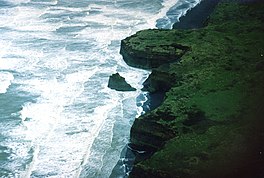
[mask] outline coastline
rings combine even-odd
[[[170,147],[174,148],[174,150],[179,150],[175,145],[184,143],[184,140],[177,138],[182,137],[186,139],[195,138],[207,139],[207,135],[210,135],[208,131],[210,130],[215,132],[220,129],[221,130],[227,130],[231,128],[239,127],[246,127],[245,130],[251,130],[253,126],[255,129],[255,125],[250,124],[247,127],[246,126],[240,123],[238,125],[226,126],[218,126],[218,122],[229,122],[231,121],[213,119],[208,117],[208,111],[203,111],[207,108],[202,108],[204,110],[201,110],[202,105],[197,108],[191,108],[191,112],[188,108],[183,107],[187,110],[189,120],[182,121],[178,120],[175,124],[175,119],[179,118],[180,114],[174,112],[176,111],[171,111],[171,108],[175,108],[174,103],[171,103],[171,96],[175,96],[175,91],[181,92],[186,86],[176,85],[177,86],[172,86],[174,91],[170,89],[166,92],[165,102],[161,103],[161,106],[156,109],[153,108],[154,112],[152,111],[144,115],[136,120],[131,130],[131,140],[136,149],[141,150],[148,151],[152,153],[155,152],[155,156],[149,156],[148,158],[140,159],[137,158],[135,166],[131,173],[130,177],[141,177],[148,176],[165,177],[170,177],[171,173],[175,173],[184,177],[191,177],[195,175],[201,175],[197,173],[193,175],[192,169],[199,172],[204,169],[201,167],[197,169],[197,165],[200,166],[200,162],[206,162],[205,160],[201,160],[200,156],[192,155],[189,153],[191,156],[189,162],[188,160],[182,161],[183,165],[187,163],[191,165],[181,168],[181,166],[178,167],[187,171],[179,170],[171,164],[175,164],[177,165],[180,163],[177,163],[168,157],[168,156],[176,155],[170,151]],[[218,8],[216,12],[215,11],[213,17],[209,21],[209,25],[203,32],[203,28],[200,32],[192,32],[196,39],[197,33],[202,35],[199,40],[204,40],[204,35],[212,32],[214,34],[216,30],[222,33],[222,30],[226,27],[219,25],[219,17],[222,17],[218,13],[229,10],[223,5]],[[194,63],[194,67],[189,70],[187,66],[183,67],[177,64],[172,64],[167,72],[170,75],[176,71],[186,73],[184,69],[194,72],[193,76],[188,80],[192,81],[192,79],[197,77],[195,73],[199,74],[198,69],[202,69],[195,64]],[[186,58],[184,55],[182,61],[187,64],[191,61],[200,63],[196,60],[199,58],[199,54],[204,51],[197,50],[197,53],[192,51],[193,55],[188,53],[187,52]],[[174,129],[179,128],[177,122],[181,122],[181,124],[185,125],[182,133],[175,133]],[[193,131],[188,131],[189,127],[193,129],[197,129],[198,127],[199,132],[203,132],[201,136],[197,136],[197,133],[193,133]],[[225,66],[225,70],[221,72],[228,72],[232,71],[233,66]],[[261,96],[261,93],[259,89],[262,86],[258,86],[253,89],[259,94],[257,95]],[[236,15],[235,12],[239,12],[240,9],[234,8],[234,6],[239,6],[233,4],[232,7],[227,7],[236,10],[232,15]],[[187,44],[191,41],[187,41],[194,38],[193,37],[185,40],[181,40],[180,39],[181,43]],[[215,88],[210,86],[210,92],[218,92],[219,88]],[[153,142],[153,138],[157,139],[161,139],[161,143],[156,142],[153,147],[152,142]],[[232,26],[234,22],[233,21],[240,17],[234,17],[234,19],[229,20],[230,24],[226,24]],[[202,153],[206,159],[211,159],[209,153]],[[233,87],[239,92],[241,92],[239,88],[237,88],[235,84],[232,84],[231,88]],[[197,87],[195,83],[191,85],[185,85],[188,87]],[[167,168],[164,168],[165,165],[169,167],[171,172],[166,172]],[[156,164],[162,161],[166,163],[163,165]],[[230,151],[225,150],[221,150],[221,153],[225,152],[230,153]],[[195,82],[204,81],[198,78]],[[182,98],[181,94],[176,94],[176,96]],[[215,136],[213,133],[213,137],[217,140],[217,133]],[[212,174],[207,171],[209,178]],[[230,173],[227,175],[237,175],[234,173]],[[209,54],[202,54],[203,58],[204,57]],[[183,95],[189,95],[188,91]],[[157,121],[159,117],[163,118],[159,121]],[[179,158],[178,162],[182,162],[181,158]],[[171,168],[175,168],[178,170],[171,170]],[[210,62],[209,58],[205,63]],[[185,155],[186,150],[181,154]],[[173,102],[180,103],[172,99]],[[152,125],[149,125],[149,121],[151,121]],[[246,133],[241,134],[243,135],[248,134],[248,131]],[[208,66],[201,63],[202,66]],[[167,125],[164,128],[164,122]],[[205,97],[209,97],[208,93]],[[252,97],[248,97],[253,101]],[[252,111],[252,105],[248,107],[250,107]],[[182,116],[186,115],[186,114],[182,113]],[[164,121],[163,117],[167,117]],[[194,90],[198,93],[200,91]],[[245,122],[246,118],[242,120]],[[221,173],[219,177],[223,176]],[[237,110],[235,113],[238,115]],[[160,157],[161,154],[164,158]],[[246,10],[241,7],[242,10]],[[225,18],[220,20],[226,20]],[[225,63],[220,65],[226,65]],[[260,63],[258,66],[262,66]],[[189,98],[185,98],[186,101]],[[198,116],[198,122],[196,120]],[[168,162],[172,160],[172,163]],[[234,101],[235,99],[230,98]],[[179,157],[180,155],[175,154]],[[184,33],[183,31],[179,33]],[[211,55],[209,57],[213,58]],[[238,70],[237,68],[233,70]],[[210,80],[215,80],[211,78]],[[237,97],[242,97],[241,95]],[[141,137],[146,137],[144,139]],[[242,146],[247,146],[246,144]],[[215,171],[216,173],[220,171]],[[243,49],[243,46],[240,47]],[[212,75],[209,72],[208,74]],[[228,34],[228,36],[232,33]],[[233,77],[227,76],[231,78]],[[231,107],[233,106],[227,105]],[[232,146],[233,144],[229,144]],[[167,152],[166,154],[163,152]],[[187,157],[189,157],[187,153]],[[194,68],[197,67],[197,69]],[[170,124],[173,123],[173,125]],[[255,133],[257,135],[259,134]],[[220,37],[215,37],[218,38]],[[231,38],[233,37],[228,37]],[[235,103],[230,103],[233,104]],[[260,121],[255,121],[258,122]]]
[[[130,143],[124,147],[120,157],[121,158],[116,165],[112,171],[110,178],[115,178],[116,175],[123,176],[124,174],[124,169],[126,173],[127,174],[123,177],[128,177],[130,172],[132,171],[133,165],[136,159],[136,161],[142,160],[148,157],[148,156],[153,153],[149,153],[142,151],[138,150],[138,148],[134,147]],[[153,92],[149,92],[147,88],[149,84],[147,80],[151,78],[151,76],[147,78],[147,79],[143,84],[143,91],[148,91],[148,93],[144,96],[148,99],[143,103],[142,107],[143,111],[144,114],[149,112],[159,107],[163,102],[165,97],[166,91],[161,90]],[[186,26],[185,19],[190,19],[194,17],[194,13],[196,16],[198,11],[199,12],[202,10],[207,10],[211,13],[215,7],[217,3],[209,3],[212,1],[208,0],[203,0],[201,1],[206,3],[200,3],[194,7],[188,10],[185,16],[181,17],[181,21],[176,23],[178,24],[178,23],[185,28],[189,28],[192,29],[189,27],[185,27]],[[194,18],[199,20],[198,21],[199,23],[194,23],[191,28],[200,28],[200,24],[201,21],[205,21],[209,17],[204,15],[205,16],[197,16]],[[221,0],[212,0],[218,3]],[[119,84],[115,84],[115,85],[119,86]],[[195,13],[192,12],[195,11]]]
[[[207,22],[210,15],[214,10],[217,5],[220,1],[221,0],[202,0],[199,4],[190,10],[189,11],[188,10],[186,15],[181,17],[179,22],[178,22],[173,25],[173,29],[196,29],[200,28],[205,27]]]

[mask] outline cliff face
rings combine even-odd
[[[146,177],[245,177],[260,177],[264,175],[261,165],[264,165],[263,157],[264,151],[264,134],[263,123],[264,106],[263,102],[264,96],[264,48],[264,18],[263,14],[264,2],[250,4],[220,3],[210,18],[208,26],[197,30],[148,30],[142,31],[122,41],[121,53],[128,64],[132,66],[144,68],[156,68],[145,84],[145,89],[151,92],[166,91],[165,101],[158,108],[136,119],[131,129],[131,144],[140,150],[144,150],[153,154],[147,158],[136,163],[130,176],[135,178]],[[166,47],[161,47],[164,42]],[[139,47],[143,43],[144,48]]]
[[[167,30],[160,30],[156,29],[150,31],[148,30],[144,31],[140,31],[134,35],[131,36],[121,41],[121,48],[120,52],[123,56],[126,63],[131,66],[146,69],[156,68],[162,64],[178,60],[183,54],[189,50],[188,46],[181,45],[176,43],[179,36],[176,34],[171,33],[171,31]],[[166,36],[166,38],[162,37]]]

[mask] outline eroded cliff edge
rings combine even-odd
[[[162,105],[148,113],[136,119],[131,129],[131,143],[135,148],[152,153],[146,159],[137,161],[129,177],[145,177],[199,177],[260,177],[264,175],[262,168],[264,149],[264,131],[263,127],[264,102],[264,48],[264,6],[263,2],[247,4],[227,3],[221,2],[211,16],[207,27],[195,30],[144,30],[122,41],[121,53],[128,64],[135,67],[148,68],[155,68],[146,83],[145,89],[151,92],[164,91],[166,95]]]

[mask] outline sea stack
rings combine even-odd
[[[120,76],[120,74],[118,73],[114,73],[116,74],[112,74],[109,78],[108,87],[115,90],[120,91],[135,91],[136,89],[131,86],[131,85],[127,83],[124,77]]]

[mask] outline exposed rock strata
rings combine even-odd
[[[177,43],[177,39],[182,37],[178,36],[176,30],[174,35],[171,31],[167,30],[162,30],[154,29],[150,31],[146,30],[140,31],[133,35],[121,41],[121,48],[120,52],[123,56],[126,63],[131,66],[146,69],[150,69],[158,67],[163,64],[171,62],[176,61],[191,48],[190,47]],[[166,38],[163,37],[166,36]]]
[[[182,178],[187,177],[262,177],[264,173],[262,166],[264,162],[264,132],[263,128],[264,96],[264,74],[263,67],[264,26],[263,15],[264,3],[250,4],[220,3],[211,17],[207,27],[197,30],[146,30],[128,38],[129,46],[140,45],[140,42],[153,44],[150,39],[155,35],[162,39],[161,43],[168,41],[174,36],[174,41],[178,44],[192,50],[182,50],[178,57],[182,56],[179,62],[170,63],[175,60],[171,58],[167,60],[161,57],[159,62],[154,56],[163,56],[163,52],[151,54],[148,50],[137,50],[124,45],[121,51],[127,63],[135,67],[150,68],[160,66],[165,62],[170,64],[156,69],[147,81],[144,89],[154,92],[162,90],[167,91],[165,99],[161,106],[150,112],[136,119],[131,130],[131,142],[135,147],[153,154],[145,160],[141,160],[136,163],[130,176],[135,178],[148,177],[161,178],[178,177]],[[135,45],[132,38],[136,38]],[[126,54],[128,49],[129,58]],[[143,64],[140,59],[144,59]],[[164,88],[159,85],[164,85]]]
[[[151,74],[143,84],[144,86],[145,87],[141,90],[147,91],[151,93],[160,92],[165,92],[169,91],[169,90],[172,86],[172,85],[176,83],[178,79],[176,74],[175,73],[171,73],[167,71],[161,70],[153,70]]]

